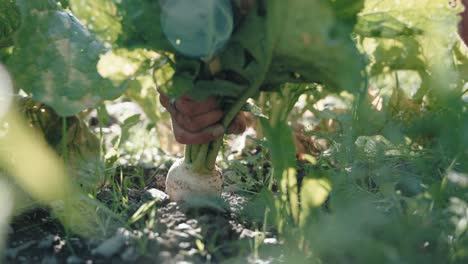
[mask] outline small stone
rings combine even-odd
[[[195,238],[202,239],[201,232],[201,228],[196,228],[198,229],[192,229],[184,231],[189,235]]]
[[[151,189],[146,190],[142,196],[142,200],[147,201],[158,200],[158,204],[167,204],[165,203],[169,202],[169,197],[166,193],[155,188],[151,188]]]
[[[7,250],[5,256],[11,259],[15,259],[20,252],[27,249],[32,246],[32,245],[36,243],[36,241],[30,241],[23,243],[15,248],[12,248]]]
[[[198,222],[196,219],[191,219],[187,221],[187,224],[193,227],[197,226]]]
[[[179,243],[179,248],[183,249],[187,249],[191,247],[191,243],[187,242],[183,242]]]
[[[138,252],[133,247],[129,247],[120,255],[121,259],[127,262],[135,262],[139,256]]]
[[[175,230],[187,230],[191,229],[191,226],[185,223],[182,223],[178,225],[175,227]]]
[[[244,229],[241,234],[240,236],[241,240],[243,238],[254,238],[256,234],[256,233],[248,229]]]
[[[160,260],[163,263],[167,263],[165,262],[171,261],[172,257],[171,253],[167,251],[161,251],[158,256]]]
[[[51,248],[53,245],[55,241],[54,237],[53,235],[49,235],[46,237],[38,243],[38,248],[43,249]]]
[[[172,230],[168,230],[167,234],[170,236],[173,236],[180,239],[187,239],[191,237],[187,234],[183,232]]]
[[[41,264],[56,264],[58,263],[57,260],[55,256],[46,256],[46,257],[42,259]]]
[[[92,251],[93,254],[96,255],[102,256],[108,258],[116,254],[125,244],[129,237],[130,233],[124,229],[119,229],[115,235],[101,243],[97,248]]]
[[[193,248],[191,249],[188,251],[187,251],[186,255],[189,256],[193,256],[199,253],[199,251],[197,249]]]
[[[67,264],[79,264],[83,262],[79,257],[75,256],[69,256],[66,261]]]
[[[278,240],[275,238],[265,238],[263,242],[264,244],[269,245],[274,245],[278,244]]]

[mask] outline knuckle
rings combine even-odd
[[[175,136],[176,141],[182,144],[187,144],[188,140],[187,135],[184,133],[177,133],[173,136]]]
[[[181,101],[177,101],[175,105],[176,105],[177,111],[178,111],[183,114],[188,116],[191,111],[192,110],[190,106],[184,103],[181,103]]]
[[[178,113],[177,116],[177,121],[181,127],[190,132],[197,132],[199,129],[199,127],[197,123],[192,120],[193,119],[188,116],[184,115],[180,113]]]
[[[200,144],[204,144],[209,142],[213,140],[215,138],[209,133],[204,133],[200,136],[199,141],[200,139]]]

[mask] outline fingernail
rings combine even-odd
[[[212,131],[212,133],[213,137],[217,138],[221,136],[225,133],[224,127],[220,125],[216,126]]]

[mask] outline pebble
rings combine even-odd
[[[171,235],[175,236],[176,238],[183,239],[187,239],[191,237],[187,234],[183,232],[172,230],[168,230],[167,234],[170,236]]]
[[[123,261],[130,262],[134,262],[138,259],[139,255],[137,251],[134,247],[130,247],[126,249],[120,256]]]
[[[49,235],[46,237],[38,243],[38,248],[40,249],[44,249],[51,248],[54,243],[55,240],[53,235]]]
[[[191,243],[189,242],[183,242],[179,243],[179,248],[183,249],[187,249],[191,247]]]
[[[118,230],[114,236],[106,240],[100,244],[97,248],[92,251],[93,255],[97,255],[102,256],[108,258],[116,254],[124,246],[130,235],[130,232],[122,228]]]
[[[256,236],[256,232],[252,231],[248,229],[244,229],[243,231],[242,229],[242,232],[240,236],[241,240],[243,238],[254,238]]]
[[[193,248],[190,249],[190,250],[186,252],[186,255],[189,256],[193,256],[199,253],[199,251],[197,249]]]
[[[201,239],[202,239],[201,232],[201,228],[196,228],[198,229],[192,229],[184,231],[189,235],[196,238]]]
[[[15,248],[9,249],[6,251],[6,255],[8,258],[15,259],[20,252],[24,250],[29,248],[30,247],[37,242],[35,241],[29,241],[22,244]]]
[[[187,224],[193,227],[197,226],[198,222],[196,219],[191,219],[187,221]]]
[[[172,257],[171,253],[167,251],[161,251],[158,256],[161,262],[164,263],[171,261]]]
[[[278,240],[275,238],[265,238],[263,242],[264,244],[269,245],[274,245],[278,244]]]
[[[41,264],[57,264],[58,262],[55,256],[46,256],[41,262]]]
[[[143,201],[147,201],[158,200],[157,204],[161,205],[165,204],[169,202],[169,197],[166,193],[155,188],[152,188],[147,190],[143,193],[142,198]]]
[[[175,227],[175,230],[188,230],[192,228],[191,226],[185,223],[182,223],[178,225]]]
[[[66,261],[67,264],[79,264],[84,262],[78,257],[76,256],[69,256]]]

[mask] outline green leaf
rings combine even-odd
[[[34,99],[50,106],[61,116],[71,116],[87,108],[93,107],[106,99],[112,99],[121,94],[124,88],[114,88],[110,81],[103,79],[97,72],[97,64],[101,55],[105,50],[102,44],[91,36],[87,30],[80,24],[76,18],[69,13],[59,10],[43,1],[19,1],[22,15],[22,23],[21,27],[15,36],[15,49],[8,66],[13,75],[15,83],[18,87],[31,94]]]
[[[332,89],[344,89],[353,90],[361,87],[361,72],[364,66],[363,60],[357,50],[355,44],[350,37],[354,24],[349,22],[348,18],[354,18],[358,11],[361,1],[310,1],[304,0],[291,2],[283,1],[282,24],[282,32],[275,43],[274,56],[270,72],[274,74],[290,73],[290,80],[299,80],[303,82],[313,83],[315,82],[323,84]],[[332,9],[339,7],[339,12]]]
[[[168,91],[164,91],[172,98],[178,98],[183,95],[189,93],[187,92],[193,91],[194,84],[193,81],[193,76],[186,72],[182,72],[184,73],[175,73],[172,79],[172,85]]]
[[[355,24],[357,19],[356,14],[360,12],[364,6],[364,0],[331,0],[333,1],[329,1],[338,19],[344,21],[351,24]]]
[[[261,119],[260,120],[264,134],[267,140],[267,146],[271,154],[271,161],[273,169],[273,176],[280,186],[281,196],[281,202],[286,209],[284,217],[291,217],[297,224],[299,221],[298,188],[297,184],[296,157],[296,152],[291,129],[284,120],[272,124],[271,120]]]
[[[418,28],[399,20],[393,17],[391,14],[378,12],[378,13],[364,14],[359,17],[358,23],[356,26],[355,32],[362,36],[369,37],[377,37],[392,38],[402,36],[413,36],[423,34],[422,30]]]
[[[13,44],[13,33],[19,28],[20,24],[20,14],[19,10],[16,5],[14,0],[0,0],[0,11],[1,9],[0,16],[0,49],[9,46]]]
[[[351,37],[357,14],[362,6],[363,0],[317,1],[309,1],[305,0],[290,2],[274,0],[276,1],[258,1],[235,31],[226,47],[219,55],[221,67],[219,72],[212,79],[204,72],[188,71],[179,67],[181,61],[176,60],[176,79],[173,86],[168,88],[168,93],[179,97],[181,91],[202,97],[211,95],[234,96],[239,85],[248,87],[258,82],[264,87],[275,87],[286,82],[321,83],[335,89],[360,89],[364,63]],[[157,3],[146,0],[124,1],[118,5],[122,8],[124,31],[121,39],[126,45],[147,47],[152,49],[173,52],[160,28],[160,7]],[[196,85],[195,82],[207,79],[216,82],[224,79],[225,83],[217,83],[224,89],[203,89],[209,85]],[[223,87],[235,90],[228,93]],[[195,84],[187,84],[191,78]],[[225,76],[236,76],[232,80]],[[264,69],[269,69],[265,77]],[[181,74],[185,82],[180,80]],[[182,88],[181,83],[187,87]]]
[[[456,48],[460,40],[458,34],[459,13],[463,10],[463,6],[457,1],[449,4],[446,0],[431,0],[387,1],[367,0],[365,7],[359,16],[359,20],[355,33],[362,35],[362,50],[369,55],[370,60],[369,75],[374,76],[400,70],[413,70],[417,71],[422,81],[421,85],[414,97],[415,101],[421,101],[425,95],[429,95],[429,101],[434,102],[444,100],[448,93],[461,91],[463,77],[458,74],[455,65],[459,64],[463,70],[463,53],[456,53]]]
[[[159,97],[155,87],[155,80],[158,81],[157,85],[162,86],[167,80],[160,74],[154,78],[152,68],[154,63],[161,65],[169,65],[164,63],[164,59],[157,53],[143,49],[139,49],[129,50],[121,48],[122,49],[115,49],[102,57],[98,65],[98,70],[101,75],[111,80],[115,86],[123,87],[127,87],[125,95],[135,101],[144,111],[147,117],[155,124],[160,120],[160,112],[157,110],[160,108]],[[156,72],[164,72],[163,68]]]
[[[317,178],[305,177],[302,182],[300,195],[301,207],[301,223],[305,224],[307,219],[310,215],[312,210],[320,206],[325,202],[328,197],[331,190],[331,183],[327,179],[321,178]]]
[[[113,0],[68,0],[73,13],[87,28],[98,36],[101,41],[113,43],[117,40],[122,30],[122,27],[119,20],[117,8]]]
[[[122,0],[117,3],[119,14],[122,20],[122,34],[121,34],[118,42],[128,47],[144,47],[155,50],[174,52],[173,48],[166,38],[162,30],[160,17],[161,9],[159,1],[149,0]]]
[[[225,98],[228,97],[238,98],[247,88],[246,86],[239,85],[235,83],[228,81],[216,79],[214,80],[204,81],[204,80],[196,82],[194,89],[191,90],[189,94],[191,98],[201,101],[211,96],[220,96]]]

